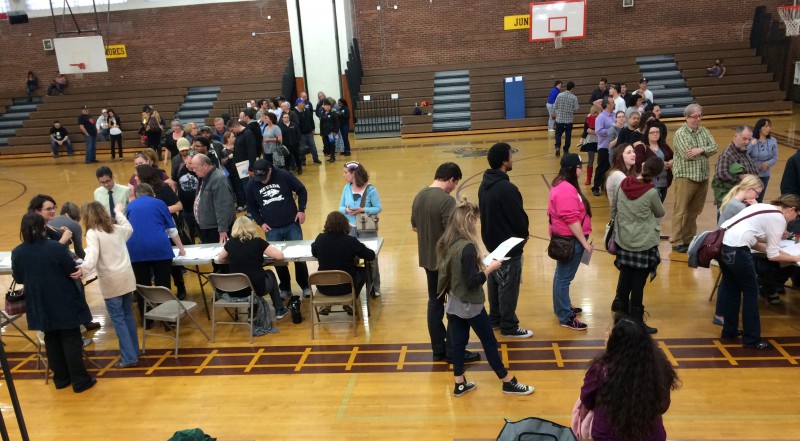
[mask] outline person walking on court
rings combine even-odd
[[[508,260],[496,271],[492,273],[488,282],[490,311],[489,316],[493,328],[499,327],[501,336],[513,338],[527,338],[532,336],[534,332],[520,327],[516,311],[521,279],[523,248],[527,240],[529,221],[523,206],[522,196],[518,188],[511,183],[507,173],[511,171],[513,166],[512,149],[508,143],[498,142],[490,148],[487,157],[490,167],[484,174],[478,193],[481,222],[481,236],[487,250],[493,250],[506,240],[513,237],[522,238],[522,242],[511,249],[507,254]]]
[[[478,239],[475,224],[479,217],[479,210],[475,203],[464,201],[457,204],[453,211],[446,228],[436,247],[439,273],[438,277],[437,290],[440,294],[448,293],[446,309],[454,340],[452,358],[455,379],[454,396],[459,397],[478,387],[476,383],[467,381],[464,375],[464,353],[471,328],[476,333],[480,340],[490,366],[502,383],[502,390],[504,394],[528,395],[534,392],[534,387],[522,384],[505,368],[498,350],[498,343],[491,329],[491,323],[484,307],[485,297],[483,285],[491,274],[497,271],[505,264],[501,261],[495,260],[484,266],[478,251]]]
[[[553,132],[556,130],[554,128],[555,124],[555,116],[553,108],[556,99],[561,92],[562,82],[563,81],[557,80],[548,95],[546,106],[548,113],[549,118],[548,121],[548,131]]]
[[[562,134],[565,136],[564,149],[564,154],[568,153],[571,145],[571,141],[574,118],[574,114],[579,108],[579,103],[577,97],[571,92],[575,85],[573,81],[568,81],[566,88],[567,90],[558,95],[553,105],[553,115],[550,119],[555,119],[556,132],[555,137],[555,153],[557,157],[560,156]]]
[[[453,340],[450,336],[450,329],[443,324],[445,300],[437,291],[438,276],[436,252],[436,245],[449,222],[450,215],[457,202],[449,194],[455,189],[462,177],[462,173],[459,166],[451,161],[440,165],[436,170],[433,183],[417,193],[412,204],[411,219],[412,230],[417,233],[419,266],[425,270],[426,274],[428,295],[427,312],[427,322],[434,361],[451,360]],[[464,356],[464,363],[480,361],[480,354],[466,350]]]
[[[672,218],[672,228],[671,241],[673,250],[680,253],[686,253],[690,242],[696,234],[697,227],[696,220],[701,213],[704,205],[708,189],[708,180],[710,172],[709,157],[717,153],[717,145],[709,130],[701,126],[702,114],[702,107],[697,104],[690,104],[685,108],[684,113],[686,124],[676,131],[673,139],[674,149],[673,169],[674,183],[675,206]]]

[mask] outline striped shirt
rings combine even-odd
[[[676,178],[685,178],[695,182],[700,182],[708,180],[709,176],[709,157],[717,153],[717,145],[709,130],[704,127],[700,127],[696,130],[692,130],[688,125],[684,125],[675,132],[673,144],[674,148],[673,176]],[[704,149],[704,153],[696,156],[691,159],[687,158],[687,152],[692,149],[700,147]]]

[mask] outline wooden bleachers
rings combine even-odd
[[[77,89],[68,88],[63,96],[43,96],[44,101],[30,116],[9,140],[9,145],[0,147],[0,155],[33,154],[51,154],[49,132],[54,120],[59,120],[67,129],[75,151],[82,151],[84,138],[77,125],[81,105],[88,105],[92,116],[96,118],[103,108],[113,108],[122,121],[123,147],[127,149],[140,150],[142,146],[138,132],[141,124],[139,120],[143,105],[153,105],[168,124],[174,118],[190,87],[220,86],[221,90],[205,123],[212,126],[214,118],[228,112],[228,105],[235,102],[243,104],[251,98],[262,97],[274,97],[280,94],[281,82],[274,78],[254,77],[209,81],[211,80],[182,83],[146,84],[133,84],[123,87],[97,87]],[[110,142],[98,142],[98,156],[107,155]],[[10,97],[0,97],[0,112],[13,101]]]
[[[432,115],[413,115],[414,103],[433,99],[434,72],[465,69],[470,70],[471,130],[544,127],[547,123],[546,98],[555,80],[574,81],[577,87],[573,90],[582,106],[575,118],[575,123],[582,123],[589,109],[588,100],[600,77],[607,77],[610,82],[625,82],[631,91],[636,89],[641,75],[635,57],[654,55],[673,54],[696,101],[703,106],[705,115],[720,115],[765,112],[790,112],[792,107],[762,60],[746,42],[733,42],[724,44],[657,48],[646,50],[536,58],[532,60],[515,60],[432,66],[418,66],[401,69],[375,69],[365,71],[361,92],[362,95],[399,93],[402,124],[401,135],[432,134]],[[526,118],[517,120],[505,120],[504,115],[503,81],[506,76],[523,75],[525,84]],[[727,69],[726,77],[721,78],[707,78],[706,68],[712,65],[715,58],[723,58]]]

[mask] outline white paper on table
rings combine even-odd
[[[513,237],[508,239],[502,243],[493,251],[483,259],[483,264],[488,265],[493,260],[507,260],[506,257],[507,253],[514,247],[525,240],[525,239]]]
[[[782,246],[781,250],[789,254],[794,255],[800,255],[800,243],[792,243],[791,245],[783,247],[784,246]]]
[[[185,256],[178,256],[178,250],[174,250],[176,258],[187,260],[205,260],[214,259],[218,256],[222,249],[222,247],[200,247],[196,248],[185,248],[186,253]]]
[[[779,245],[782,249],[793,245],[796,243],[794,240],[781,240]]]
[[[6,266],[11,267],[12,264],[10,255],[6,257],[0,258],[0,266]]]
[[[238,162],[235,164],[240,179],[248,177],[248,173],[250,164],[249,165],[249,160],[245,160],[245,161]]]
[[[378,241],[376,240],[369,240],[361,242],[368,248],[376,253],[378,252]]]
[[[288,259],[308,257],[312,256],[311,249],[311,245],[292,245],[286,247],[283,251],[284,257]]]

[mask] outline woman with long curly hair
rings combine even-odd
[[[670,407],[670,392],[679,386],[678,376],[666,357],[656,345],[642,324],[618,314],[607,340],[606,351],[592,361],[585,376],[580,398],[584,407],[595,412],[590,437],[595,441],[665,441],[667,436],[661,417]]]
[[[464,357],[470,329],[474,331],[480,340],[489,364],[502,383],[502,390],[504,394],[528,395],[534,392],[534,387],[522,384],[504,366],[498,350],[498,344],[493,332],[490,320],[484,306],[485,294],[483,287],[489,275],[502,265],[501,261],[493,260],[487,265],[483,265],[479,249],[480,242],[476,227],[480,214],[477,204],[463,200],[453,208],[448,224],[436,247],[437,255],[438,284],[437,291],[441,295],[448,294],[445,308],[448,318],[448,325],[453,341],[452,362],[455,379],[454,396],[459,397],[476,388],[476,383],[467,381],[464,375]]]

